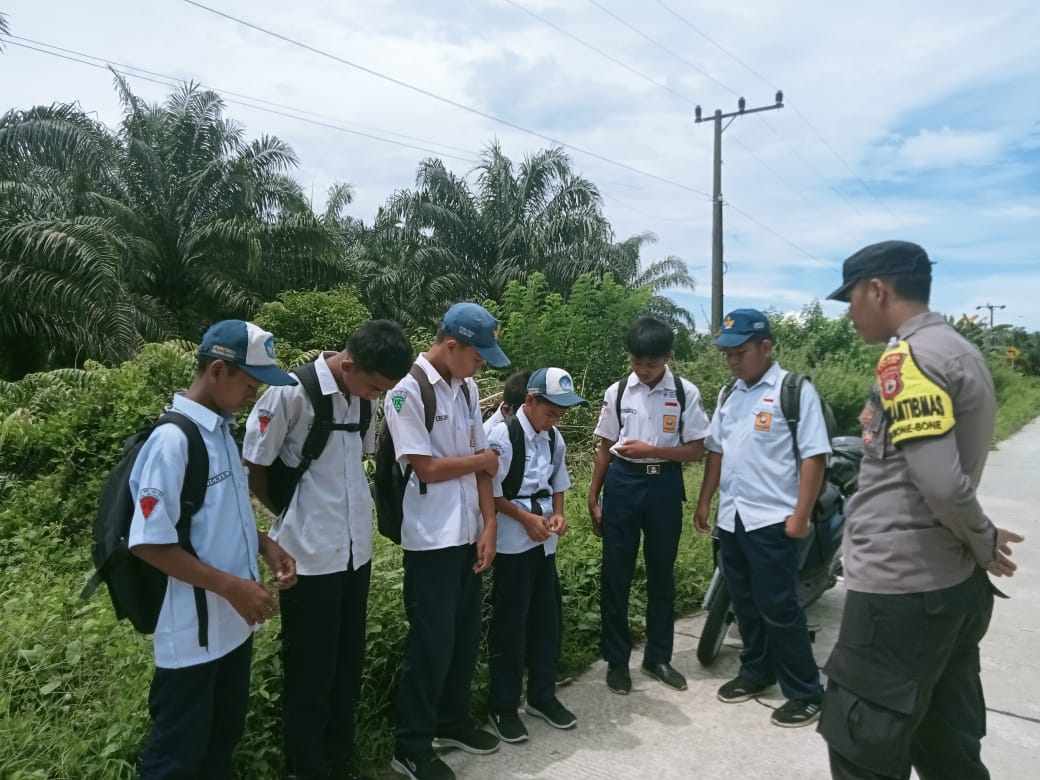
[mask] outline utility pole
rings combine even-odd
[[[711,328],[713,333],[718,333],[721,328],[723,311],[723,204],[721,187],[722,141],[722,134],[736,116],[783,108],[783,92],[777,90],[774,104],[750,109],[746,108],[745,97],[738,98],[738,111],[724,114],[719,108],[714,113],[714,161],[713,194],[712,257],[712,303]],[[695,110],[695,123],[707,121],[702,115],[701,105],[696,105]],[[722,120],[728,118],[730,122],[723,126]]]
[[[976,310],[987,309],[989,310],[989,326],[992,331],[994,324],[994,309],[1005,309],[1007,305],[995,305],[988,303],[987,304],[976,306]]]

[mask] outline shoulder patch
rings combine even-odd
[[[889,435],[894,445],[915,439],[942,436],[955,426],[952,400],[947,391],[925,375],[915,361],[909,345],[906,341],[900,341],[885,351],[877,364],[877,378],[881,399],[889,424]]]
[[[395,411],[400,412],[407,398],[407,393],[402,389],[395,389],[390,395],[390,401]]]

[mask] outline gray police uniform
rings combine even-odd
[[[907,778],[912,763],[922,778],[989,778],[980,756],[980,741],[985,732],[985,710],[981,687],[978,644],[988,628],[994,591],[984,570],[995,558],[996,530],[977,502],[976,493],[994,431],[996,406],[993,383],[981,354],[936,313],[927,312],[904,322],[877,365],[877,382],[862,415],[864,455],[857,492],[849,501],[843,552],[847,597],[838,641],[824,669],[829,679],[819,731],[828,742],[834,778]]]

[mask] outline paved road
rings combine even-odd
[[[642,778],[657,780],[736,777],[805,780],[829,777],[824,744],[811,728],[787,730],[769,724],[770,708],[781,703],[777,689],[759,701],[727,706],[714,699],[717,687],[737,672],[737,650],[727,646],[712,669],[701,668],[693,653],[702,620],[697,616],[679,621],[674,665],[689,678],[689,691],[674,693],[633,669],[633,694],[619,697],[605,688],[603,663],[595,665],[576,682],[560,691],[560,697],[580,718],[576,730],[557,732],[535,719],[525,717],[532,739],[521,745],[504,745],[497,754],[483,758],[448,752],[444,757],[466,780],[566,780]],[[995,522],[1025,533],[1028,542],[1016,550],[1020,575],[1000,583],[1012,599],[998,602],[993,624],[983,646],[983,676],[989,711],[989,733],[982,752],[995,780],[1040,777],[1040,552],[1040,420],[1003,444],[990,458],[981,492],[984,506]],[[826,594],[809,612],[809,623],[822,626],[816,642],[817,662],[822,663],[834,642],[844,596],[840,586]]]

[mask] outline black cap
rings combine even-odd
[[[866,246],[845,260],[843,266],[843,284],[829,295],[828,299],[848,302],[850,289],[858,281],[865,278],[906,274],[913,274],[930,277],[932,264],[925,250],[920,246],[911,242],[892,240]]]

